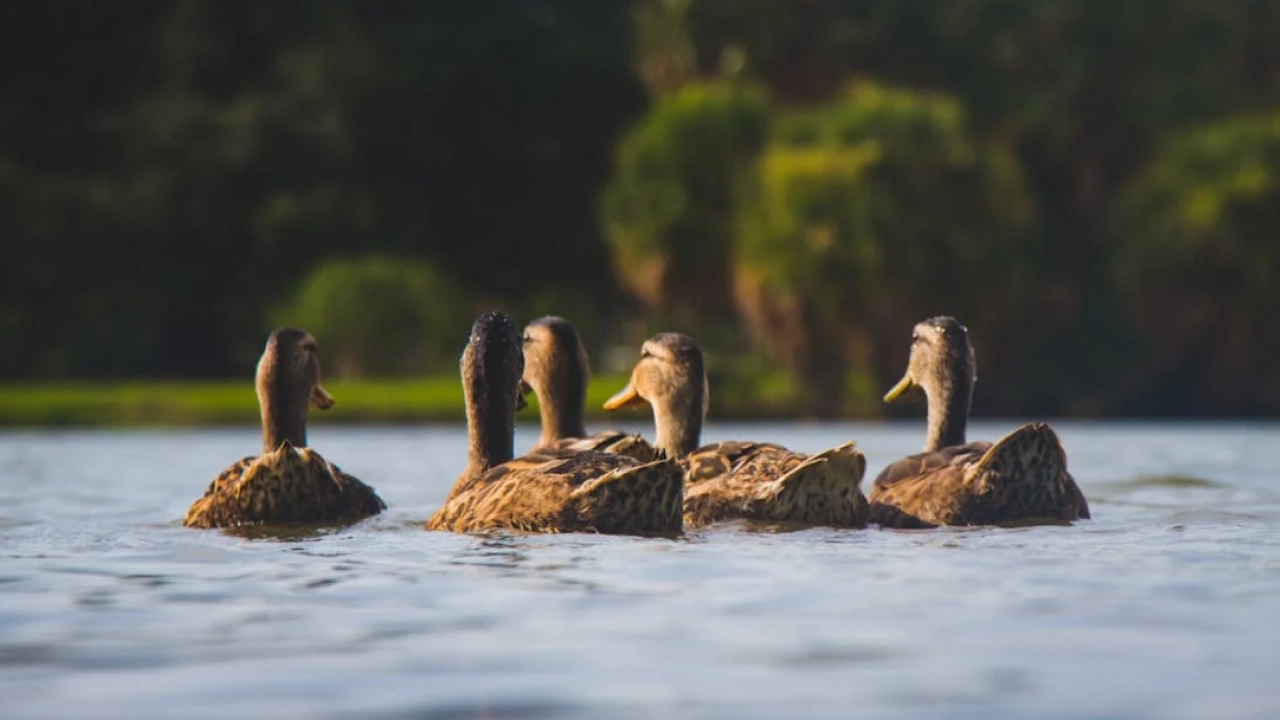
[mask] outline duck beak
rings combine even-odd
[[[633,382],[629,382],[625,387],[605,402],[603,406],[605,410],[616,410],[628,407],[642,406],[647,402],[637,393]]]
[[[527,397],[533,390],[531,386],[522,379],[519,384],[516,403],[516,407],[517,411],[528,407]]]
[[[898,399],[906,392],[916,386],[908,373],[885,395],[883,399],[885,403],[889,403]]]
[[[334,406],[336,401],[325,389],[323,386],[317,383],[311,395],[311,403],[321,410],[326,410]]]

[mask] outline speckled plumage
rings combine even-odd
[[[1056,433],[1046,424],[1037,422],[1021,426],[995,443],[965,441],[964,434],[972,387],[976,381],[975,358],[966,329],[952,318],[935,318],[916,325],[908,371],[901,382],[885,397],[890,402],[911,388],[923,388],[929,401],[930,426],[925,451],[890,464],[877,477],[870,496],[870,521],[886,527],[915,528],[954,525],[1013,524],[1065,522],[1091,517],[1086,499],[1067,469],[1066,454]]]
[[[679,465],[666,459],[643,464],[627,456],[595,452],[580,452],[561,459],[535,455],[504,462],[464,485],[427,523],[427,529],[460,532],[472,532],[502,529],[546,533],[577,532],[621,533],[678,533],[682,530],[681,507],[683,480]]]
[[[1065,522],[1090,517],[1087,502],[1066,466],[1066,457],[1056,433],[1045,423],[1023,425],[994,444],[979,441],[934,452],[913,455],[887,466],[876,480],[870,497],[872,522],[889,527],[920,527],[1047,522]]]
[[[866,526],[868,505],[858,486],[865,471],[865,458],[852,442],[812,455],[792,451],[776,444],[745,442],[723,442],[701,447],[681,460],[686,469],[685,524],[688,529],[722,520],[737,519],[860,528]]]
[[[561,438],[548,445],[540,445],[534,448],[533,453],[562,457],[584,452],[597,452],[629,456],[643,463],[651,462],[661,457],[654,447],[640,435],[614,430],[607,430],[585,438]]]
[[[387,507],[371,488],[328,462],[316,452],[308,448],[295,448],[286,440],[276,452],[244,458],[223,471],[209,486],[204,496],[192,503],[183,525],[198,528],[232,527],[245,525],[343,523],[354,522],[381,512]]]
[[[646,342],[629,384],[605,404],[608,410],[648,402],[653,408],[660,452],[678,458],[686,472],[684,512],[686,529],[720,521],[739,519],[845,527],[865,527],[867,520],[867,502],[859,487],[865,471],[865,458],[852,442],[811,456],[770,443],[724,442],[698,447],[709,395],[701,353],[692,337],[666,332]]]
[[[306,445],[307,409],[311,403],[325,410],[335,403],[320,383],[320,367],[314,338],[300,329],[284,328],[273,331],[258,365],[256,382],[262,419],[264,449],[262,455],[245,457],[227,468],[207,487],[205,494],[191,505],[183,524],[188,527],[209,528],[285,524],[348,524],[378,513],[386,507],[373,489],[331,464]]]
[[[677,463],[665,459],[644,463],[627,455],[588,451],[561,454],[551,449],[512,459],[513,425],[523,366],[519,337],[509,318],[499,313],[488,313],[477,320],[461,362],[471,444],[469,462],[446,501],[426,524],[427,529],[460,532],[507,530],[530,532],[576,532],[677,534],[682,530],[683,473]]]

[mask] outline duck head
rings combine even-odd
[[[976,356],[966,327],[953,317],[940,316],[917,323],[913,330],[908,366],[904,376],[884,397],[885,402],[894,402],[916,389],[923,391],[929,407],[929,438],[925,448],[929,451],[964,443],[966,422],[976,381]]]
[[[653,409],[657,434],[657,447],[671,457],[680,457],[697,448],[704,419],[709,406],[709,388],[702,352],[692,337],[678,333],[660,333],[644,343],[628,384],[604,404],[605,409],[612,410],[649,404]]]
[[[256,386],[263,426],[265,452],[273,452],[285,441],[296,447],[306,447],[306,428],[309,409],[312,405],[323,410],[331,408],[336,402],[322,385],[317,342],[308,332],[295,328],[279,328],[271,333],[257,367]]]
[[[460,366],[468,419],[470,446],[468,472],[478,473],[513,459],[514,416],[517,406],[522,400],[520,386],[524,365],[519,332],[510,318],[501,312],[488,312],[476,319],[461,357]]]
[[[549,445],[563,438],[585,437],[584,411],[590,375],[589,362],[586,350],[576,330],[568,320],[557,316],[548,316],[533,321],[525,327],[522,338],[524,369],[521,385],[522,398],[532,391],[538,396],[542,431],[538,446]]]

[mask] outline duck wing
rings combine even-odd
[[[277,524],[348,524],[381,512],[386,506],[370,487],[327,462],[319,453],[307,448],[295,448],[286,442],[277,451],[244,459],[225,470],[211,483],[204,496],[191,505],[184,522],[185,526],[205,528]]]
[[[558,457],[585,452],[602,452],[630,456],[641,462],[650,462],[659,458],[655,448],[640,435],[614,430],[607,430],[586,438],[563,438],[553,443],[535,448],[533,454],[547,455]]]
[[[533,453],[488,470],[478,478],[459,480],[467,486],[454,494],[427,523],[427,529],[460,532],[473,532],[505,529],[530,532],[679,533],[682,528],[680,508],[683,495],[683,474],[677,462],[665,459],[645,464],[626,455],[588,451],[557,458]]]
[[[908,528],[947,525],[1019,524],[1069,521],[1089,517],[1088,506],[1080,489],[1066,469],[1066,455],[1055,432],[1045,423],[1031,423],[1018,428],[995,443],[978,442],[910,456],[885,467],[875,482],[870,499],[872,522],[888,527]]]
[[[689,528],[725,520],[744,519],[779,522],[857,527],[864,526],[866,521],[866,502],[858,487],[865,470],[865,459],[852,442],[811,456],[771,443],[724,442],[702,447],[685,458],[686,475],[685,524]]]

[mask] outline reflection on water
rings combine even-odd
[[[313,440],[325,455],[376,487],[392,510],[353,528],[237,534],[182,529],[179,520],[213,474],[257,444],[252,431],[0,433],[0,718],[200,718],[273,716],[356,718],[583,717],[1272,718],[1280,711],[1280,484],[1270,461],[1280,450],[1280,426],[1060,424],[1073,471],[1089,498],[1096,520],[1071,526],[886,532],[725,525],[674,539],[574,535],[465,537],[421,531],[460,467],[466,440],[457,428],[314,429]],[[869,474],[921,444],[921,427],[908,425],[718,426],[711,438],[767,438],[811,451],[855,437],[869,458]],[[974,437],[994,437],[1013,423],[978,423]],[[523,427],[519,446],[529,446],[534,435]]]
[[[1134,478],[1128,482],[1117,484],[1121,487],[1126,486],[1138,488],[1147,487],[1194,488],[1211,488],[1222,487],[1221,483],[1204,478],[1173,474],[1163,474],[1165,475],[1143,476]]]

